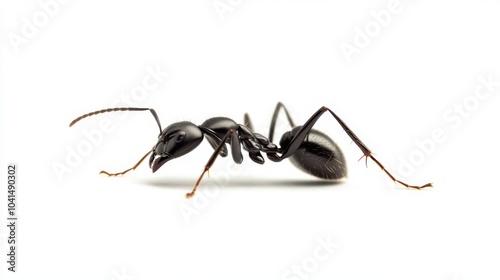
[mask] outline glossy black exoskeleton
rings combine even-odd
[[[193,196],[203,177],[213,164],[219,155],[224,157],[228,155],[226,144],[230,145],[232,158],[235,163],[240,164],[243,160],[242,149],[248,152],[250,159],[259,164],[265,163],[263,152],[269,160],[276,162],[289,158],[293,164],[303,171],[319,178],[335,180],[347,177],[347,169],[346,162],[341,150],[333,140],[325,134],[313,128],[314,124],[325,112],[329,112],[363,153],[363,157],[372,159],[393,181],[409,188],[420,189],[433,186],[429,183],[421,186],[412,186],[397,179],[375,158],[367,147],[333,111],[326,107],[322,107],[318,110],[301,126],[296,126],[287,110],[282,103],[278,103],[273,115],[269,132],[269,139],[253,131],[253,126],[248,115],[245,113],[245,125],[239,124],[227,117],[216,117],[208,119],[200,125],[185,121],[172,124],[162,130],[159,119],[154,109],[148,108],[132,108],[128,107],[104,109],[86,114],[77,118],[70,123],[70,127],[82,119],[97,114],[116,111],[150,111],[155,119],[160,130],[157,143],[133,167],[118,173],[100,172],[111,176],[122,175],[134,169],[150,154],[149,163],[151,170],[155,172],[168,161],[182,156],[192,151],[206,138],[214,150],[202,173],[196,182],[192,191],[186,194],[188,198]],[[278,146],[272,143],[276,123],[280,109],[283,109],[292,128],[282,136]]]

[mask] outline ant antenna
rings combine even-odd
[[[143,111],[148,110],[151,112],[157,123],[160,131],[160,135],[162,132],[162,130],[160,122],[158,117],[154,109],[148,108],[125,107],[124,107],[120,107],[116,108],[112,108],[104,109],[85,114],[73,120],[69,125],[71,128],[74,124],[83,119],[94,115],[103,113],[119,111]]]

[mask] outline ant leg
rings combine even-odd
[[[205,127],[199,126],[200,130],[202,130],[205,134],[207,140],[214,150],[215,149],[216,149],[218,145],[222,142],[220,137],[217,134],[217,133],[210,129]],[[225,145],[223,145],[222,150],[221,148],[220,154],[222,157],[226,157],[228,153],[227,149]]]
[[[317,112],[313,114],[310,118],[301,128],[293,138],[287,147],[283,147],[283,152],[281,156],[275,156],[272,160],[279,161],[292,156],[302,143],[316,122],[324,113],[328,111],[337,121],[343,129],[363,153],[362,157],[366,157],[366,162],[370,158],[381,168],[386,175],[390,177],[393,181],[402,185],[408,188],[415,189],[420,189],[434,186],[430,183],[420,186],[416,186],[410,185],[401,181],[397,179],[389,172],[385,168],[373,155],[369,148],[357,137],[354,133],[333,111],[328,108],[323,106]]]
[[[221,140],[221,141],[214,151],[206,164],[202,173],[199,177],[194,186],[191,192],[186,194],[186,198],[191,198],[195,193],[203,178],[205,173],[208,172],[211,167],[214,163],[216,159],[225,145],[227,138],[231,136],[231,144],[232,148],[233,160],[238,164],[242,162],[241,146],[240,141],[237,134],[235,130],[230,129]]]
[[[109,176],[114,176],[123,175],[132,170],[135,170],[144,160],[152,151],[151,149],[150,151],[143,156],[133,167],[121,172],[117,173],[107,173],[109,172],[103,170],[98,174],[105,174]]]
[[[248,113],[245,113],[244,116],[244,125],[249,128],[250,128],[251,131],[254,131],[254,127],[252,122]]]
[[[274,132],[277,119],[279,112],[279,111],[282,107],[284,111],[291,127],[295,127],[295,125],[289,113],[284,105],[280,102],[278,102],[274,111],[271,123],[269,132],[269,136],[268,138],[270,142],[273,142]]]

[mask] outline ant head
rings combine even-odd
[[[170,160],[185,155],[194,149],[202,142],[204,134],[195,124],[188,122],[178,122],[166,127],[159,136],[158,141],[154,148],[149,160],[149,164],[153,172],[159,169],[164,164]]]

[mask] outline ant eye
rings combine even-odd
[[[178,143],[182,142],[185,139],[186,133],[185,131],[179,131],[177,135],[176,134],[175,142]]]

